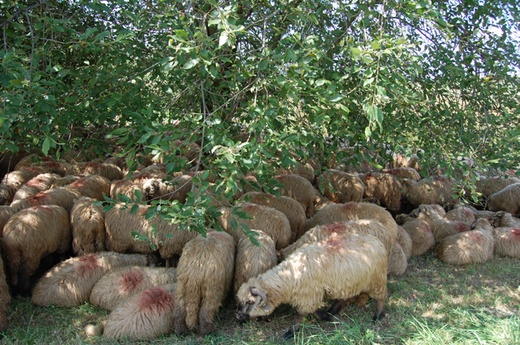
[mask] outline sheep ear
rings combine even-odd
[[[262,309],[267,310],[269,309],[269,303],[266,294],[261,290],[255,287],[251,287],[250,290],[251,294],[254,296],[259,298],[260,299],[258,304]]]

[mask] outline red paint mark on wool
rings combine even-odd
[[[74,188],[83,187],[87,184],[86,183],[85,179],[81,178],[81,179],[75,181],[70,184],[70,186]]]
[[[148,310],[151,311],[155,310],[159,312],[166,312],[170,311],[173,303],[174,299],[171,293],[164,288],[160,287],[155,287],[150,289],[143,292],[140,296],[138,304],[140,310],[144,311]]]
[[[470,234],[470,238],[477,244],[482,244],[484,240],[484,239],[483,235],[479,232],[473,232],[471,233]]]
[[[36,178],[29,180],[26,184],[26,186],[30,187],[34,187],[42,189],[45,186],[44,183],[45,182],[43,178]]]
[[[512,239],[516,241],[520,241],[520,228],[515,228],[511,230]]]
[[[127,294],[131,292],[136,290],[143,282],[145,277],[142,271],[138,270],[129,270],[131,271],[124,272],[120,278],[119,281],[120,290],[124,293]]]
[[[100,266],[97,255],[93,254],[87,254],[79,258],[77,271],[81,276],[85,276],[90,274],[98,269]]]
[[[345,231],[346,227],[343,223],[337,222],[338,223],[333,223],[327,224],[322,228],[322,232],[327,235],[338,233]]]
[[[40,204],[45,200],[47,194],[43,193],[44,192],[39,192],[39,193],[32,195],[28,196],[27,199],[29,202],[29,203],[33,205]]]
[[[345,250],[346,245],[344,239],[337,237],[333,237],[323,241],[323,243],[327,246],[327,250],[330,252],[340,252],[344,250]]]
[[[463,232],[469,231],[470,227],[465,223],[461,222],[457,222],[455,226],[455,230],[460,233]]]

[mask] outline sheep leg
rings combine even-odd
[[[384,311],[385,299],[377,299],[376,302],[376,312],[373,317],[372,321],[374,322],[378,321],[382,318],[384,317],[385,313]]]
[[[283,335],[283,339],[286,340],[292,339],[297,332],[301,329],[301,322],[303,321],[304,315],[300,314],[298,314],[295,318],[293,323],[289,328]]]
[[[316,311],[316,314],[319,320],[326,321],[330,321],[332,320],[332,316],[337,314],[342,310],[343,310],[346,305],[348,302],[347,300],[337,299],[332,302],[332,303],[330,307],[325,310],[320,310]]]
[[[186,323],[186,310],[184,306],[178,305],[175,306],[174,317],[174,330],[177,335],[184,335],[187,333],[188,329]]]

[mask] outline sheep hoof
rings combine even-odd
[[[292,326],[283,334],[283,339],[285,340],[289,340],[294,338],[294,330]]]
[[[332,319],[332,315],[326,311],[321,310],[317,310],[319,311],[316,311],[316,314],[319,319],[319,320],[326,321],[331,321]]]
[[[381,319],[387,314],[383,312],[382,313],[374,315],[372,319],[372,322],[376,322],[381,320]]]

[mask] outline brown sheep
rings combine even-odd
[[[394,168],[382,169],[382,172],[391,174],[401,179],[403,178],[407,178],[412,180],[419,181],[421,178],[420,174],[414,168],[408,167],[396,167],[398,168]]]
[[[292,234],[290,224],[288,218],[281,212],[271,207],[252,203],[242,202],[230,208],[220,208],[221,215],[217,220],[224,230],[232,235],[236,243],[242,238],[246,236],[240,224],[247,226],[250,229],[262,230],[274,240],[277,250],[279,250],[289,245]],[[251,219],[245,219],[240,217],[242,213],[246,215]]]
[[[37,176],[39,174],[47,172],[40,168],[29,167],[25,167],[18,170],[14,170],[6,174],[2,179],[1,184],[11,187],[15,192],[31,179]]]
[[[105,338],[114,339],[147,340],[152,340],[156,338],[170,334],[173,330],[174,318],[174,310],[176,303],[176,298],[175,293],[177,288],[175,283],[162,285],[149,288],[130,297],[114,308],[103,323],[97,326],[88,325],[86,328],[87,335],[94,335],[98,336],[102,333]]]
[[[60,263],[47,272],[37,283],[32,290],[32,303],[38,306],[45,306],[52,305],[66,307],[77,306],[88,301],[92,289],[99,279],[109,271],[118,267],[136,265],[148,265],[148,259],[145,255],[135,254],[123,254],[111,252],[99,252],[70,258]]]
[[[137,293],[156,286],[174,283],[176,282],[176,269],[174,268],[139,266],[126,266],[124,267],[116,268],[109,271],[96,282],[91,291],[89,299],[90,303],[97,306],[108,310],[112,310],[119,304],[133,295]]]
[[[115,180],[111,181],[110,190],[110,198],[119,201],[124,201],[118,195],[123,195],[131,200],[136,202],[140,202],[144,201],[144,193],[141,188],[140,184],[137,183],[131,180]]]
[[[51,188],[52,184],[56,179],[61,177],[59,175],[50,173],[43,173],[45,174],[40,174],[34,177],[28,181],[22,186],[17,190],[13,197],[13,201],[25,198],[25,197],[36,194],[43,191]]]
[[[441,205],[437,204],[421,204],[416,208],[411,211],[409,215],[413,217],[417,217],[419,213],[419,211],[427,209],[428,211],[436,213],[438,216],[443,218],[446,216],[446,212],[444,208]]]
[[[216,231],[208,231],[205,237],[199,235],[187,243],[179,260],[177,268],[177,282],[174,329],[177,334],[182,335],[189,330],[194,330],[198,325],[198,330],[201,335],[205,335],[213,331],[213,320],[226,296],[229,292],[232,284],[235,258],[235,242],[232,236],[228,233]]]
[[[395,213],[399,212],[401,208],[401,196],[403,188],[398,178],[391,174],[376,172],[370,172],[365,174],[361,174],[360,177],[366,187],[364,194],[364,198],[374,198],[378,200],[383,207],[387,208],[390,212]]]
[[[96,175],[86,175],[64,187],[62,187],[78,193],[83,196],[87,196],[93,198],[97,200],[104,200],[104,195],[108,196],[110,193],[110,180],[102,176]]]
[[[390,213],[383,208],[375,204],[362,202],[361,203],[350,202],[342,204],[331,204],[327,205],[317,212],[315,216],[307,220],[306,229],[310,229],[315,226],[329,223],[363,219],[372,219],[377,220],[383,224],[391,233],[393,238],[396,239],[398,231],[397,224]]]
[[[362,180],[357,174],[344,172],[336,169],[327,169],[318,176],[317,181],[318,188],[321,193],[332,202],[339,203],[343,203],[352,201],[355,202],[360,202],[363,198],[365,191],[365,185]]]
[[[503,257],[520,258],[520,227],[498,227],[494,229],[494,235],[495,243],[494,252],[499,256]]]
[[[249,279],[262,273],[273,267],[277,264],[277,254],[273,239],[262,231],[253,229],[252,231],[256,234],[255,238],[259,245],[254,244],[251,239],[245,237],[240,239],[236,247],[235,269],[234,276],[233,293],[236,294],[241,285]]]
[[[97,175],[102,176],[106,178],[110,181],[122,179],[124,174],[120,167],[114,164],[103,162],[92,161],[85,164],[81,173],[87,175]]]
[[[414,154],[407,156],[403,154],[399,153],[394,153],[392,159],[392,161],[387,164],[387,168],[391,168],[389,169],[395,168],[408,167],[412,168],[417,171],[421,171],[420,160],[418,156],[419,155]]]
[[[82,197],[76,201],[70,212],[70,221],[72,237],[72,248],[75,256],[79,256],[84,254],[105,251],[105,227],[103,206],[95,205],[96,200],[88,197]]]
[[[495,193],[512,184],[520,182],[520,179],[512,177],[493,176],[495,177],[483,177],[476,181],[475,184],[476,192],[481,194],[483,198],[488,198],[490,195]]]
[[[476,221],[475,214],[472,208],[467,206],[459,206],[455,208],[446,212],[445,218],[449,220],[453,220],[460,221],[464,222],[468,224],[472,224]]]
[[[395,276],[400,276],[404,274],[408,265],[408,261],[405,253],[398,241],[393,246],[390,255],[388,265],[388,274]]]
[[[370,235],[353,234],[347,237],[335,237],[301,247],[276,266],[256,277],[251,278],[241,286],[237,294],[237,317],[240,322],[269,315],[281,304],[288,304],[296,308],[298,315],[296,322],[284,335],[286,339],[292,337],[299,328],[301,321],[305,315],[315,312],[323,303],[325,298],[339,300],[326,311],[319,316],[323,319],[330,319],[327,313],[334,314],[341,311],[345,300],[366,293],[376,300],[376,312],[373,320],[379,320],[383,315],[384,307],[387,296],[387,279],[388,255],[382,243],[376,238]]]
[[[308,180],[301,176],[296,174],[287,174],[285,175],[277,175],[273,178],[283,186],[278,190],[282,195],[291,197],[301,203],[305,210],[307,219],[315,214],[315,208],[326,199]]]
[[[11,186],[0,184],[0,205],[8,205],[12,202],[14,195],[17,191]]]
[[[7,315],[9,307],[11,300],[11,296],[8,284],[6,275],[4,269],[4,263],[1,254],[0,256],[0,332],[6,331],[8,327],[8,315]]]
[[[309,182],[314,183],[315,177],[315,170],[312,164],[311,163],[307,163],[295,162],[295,165],[292,165],[289,169],[281,168],[278,170],[277,175],[292,174],[296,174],[301,176],[308,180]]]
[[[285,214],[290,224],[292,233],[290,242],[293,242],[302,235],[305,230],[306,217],[304,208],[300,203],[291,197],[283,196],[278,197],[272,194],[259,192],[248,192],[242,196],[239,200],[271,207]]]
[[[412,251],[413,243],[412,239],[410,235],[402,226],[398,225],[398,232],[397,241],[400,245],[404,253],[407,260],[409,260],[412,255]]]
[[[10,206],[6,205],[0,205],[0,229],[3,229],[5,225],[6,225],[8,221],[17,211],[16,209]]]
[[[494,245],[494,240],[492,232],[492,228],[488,221],[484,219],[478,219],[476,229],[456,234],[445,237],[436,245],[435,250],[436,256],[442,261],[454,265],[461,265],[485,262],[493,257]]]
[[[433,211],[433,213],[430,208],[421,208],[416,218],[425,220],[429,225],[436,241],[440,241],[445,237],[449,236],[463,232],[469,231],[472,227],[470,225],[462,221],[450,220],[440,216],[437,212]]]
[[[68,213],[63,207],[55,205],[41,205],[28,208],[20,211],[11,217],[3,229],[3,245],[7,260],[7,267],[12,287],[22,292],[28,292],[31,284],[30,280],[38,268],[42,259],[47,255],[55,253],[63,254],[70,250],[71,235],[69,217]]]
[[[496,227],[519,227],[520,229],[520,218],[514,217],[509,213],[504,211],[499,211],[494,214],[494,215],[492,219],[493,221],[493,225]]]
[[[173,201],[173,200],[177,200],[181,203],[185,203],[188,193],[192,188],[193,185],[192,180],[192,176],[185,174],[174,178],[170,180],[158,178],[152,178],[142,181],[142,188],[146,200],[154,200],[161,199]]]
[[[14,208],[19,211],[20,210],[35,206],[42,205],[57,205],[65,208],[69,213],[77,199],[81,198],[81,194],[63,187],[46,190],[30,196],[12,202],[10,206]]]
[[[492,211],[505,211],[510,213],[514,216],[520,216],[520,183],[516,183],[508,186],[497,192],[490,195],[488,199],[488,209]]]
[[[407,179],[402,179],[401,183],[403,187],[403,196],[413,207],[417,207],[422,204],[438,204],[444,206],[451,204],[456,200],[453,198],[455,184],[453,179],[441,175],[437,175],[430,178],[424,178],[418,181]]]
[[[49,189],[50,189],[67,186],[68,185],[78,180],[83,176],[79,175],[67,175],[62,177],[61,177],[54,180],[54,181]]]
[[[412,247],[411,256],[419,256],[424,254],[430,250],[435,244],[435,239],[432,231],[430,225],[426,221],[422,219],[418,219],[405,214],[396,216],[396,220],[401,227],[406,230],[410,237],[412,241]]]

